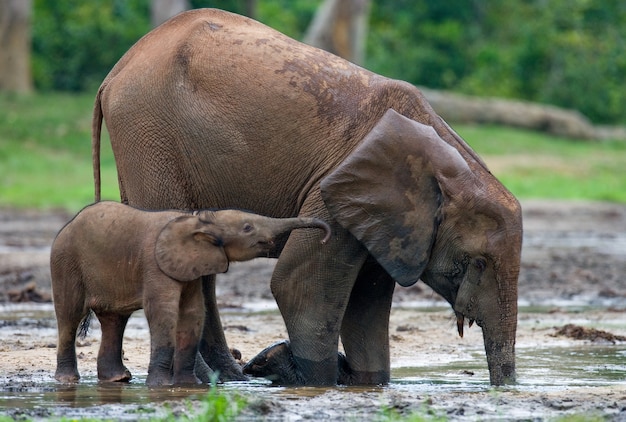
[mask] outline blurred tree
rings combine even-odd
[[[257,0],[190,0],[191,4],[191,8],[203,8],[205,7],[216,8],[228,11],[250,17],[256,20],[257,16]]]
[[[308,44],[318,47],[358,64],[364,64],[365,44],[367,34],[367,25],[369,16],[370,0],[325,0],[318,9],[313,20],[305,34],[303,41]]]
[[[31,47],[31,22],[32,4],[31,0],[0,0],[0,91],[27,93],[33,89],[30,67]]]
[[[150,30],[149,0],[92,0],[88,1],[72,0],[35,0],[35,24],[33,28],[33,74],[37,88],[71,91],[82,91],[95,89],[117,61],[138,39]]]
[[[626,70],[626,0],[512,0],[505,2],[498,0],[440,1],[418,0],[371,1],[359,0],[370,5],[365,67],[380,74],[419,85],[474,95],[524,99],[577,109],[597,123],[626,123],[626,92],[623,81]],[[79,90],[94,89],[128,48],[150,29],[150,9],[152,0],[34,0],[32,59],[32,73],[36,89]],[[302,40],[321,4],[323,0],[187,0],[191,8],[214,7],[250,16],[294,38]],[[337,7],[346,7],[355,0],[325,0]],[[343,23],[339,44],[348,45],[346,34],[350,32]],[[2,6],[12,2],[22,6],[33,0],[0,0]],[[332,48],[327,48],[342,55],[348,54]],[[2,45],[0,57],[8,50]],[[26,70],[11,75],[26,75]]]
[[[478,35],[470,46],[469,73],[451,89],[471,94],[517,98],[579,110],[596,123],[626,122],[626,91],[622,77],[626,72],[626,3],[622,0],[606,0],[602,2],[583,0],[533,0],[504,2],[486,0],[484,9],[485,15],[478,29]]]
[[[480,20],[480,1],[433,1],[397,0],[393,2],[373,2],[367,53],[367,67],[384,75],[414,83],[440,89],[451,89],[468,73],[471,60],[469,50],[475,39]]]
[[[473,95],[523,99],[578,110],[597,123],[626,123],[626,91],[623,80],[626,69],[626,2],[622,0],[607,0],[600,2],[585,0],[476,0],[461,2],[439,2],[423,0],[397,0],[393,2],[373,2],[367,50],[367,67],[378,73],[428,87],[450,90]]]
[[[177,14],[187,10],[190,8],[190,4],[188,0],[151,0],[150,8],[151,16],[151,24],[154,28]]]

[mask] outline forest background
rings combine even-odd
[[[626,202],[626,180],[623,176],[626,159],[626,108],[626,2],[615,0],[599,2],[584,0],[511,0],[504,5],[494,0],[435,1],[417,0],[337,0],[343,4],[369,4],[361,49],[366,50],[361,65],[378,73],[419,85],[433,106],[484,159],[494,174],[520,199],[539,198]],[[127,49],[154,26],[152,13],[156,3],[171,5],[182,1],[188,7],[216,7],[251,16],[295,38],[304,40],[326,1],[319,0],[0,0],[0,5],[28,5],[30,22],[27,36],[30,54],[22,72],[28,73],[30,95],[17,95],[2,89],[3,39],[6,20],[0,7],[0,207],[64,208],[75,212],[94,199],[90,139],[93,102],[99,84]],[[102,154],[103,198],[119,200],[116,168],[107,134],[103,133]],[[563,128],[563,107],[569,116],[582,117],[583,129],[591,129],[592,137],[573,136],[550,129]],[[478,119],[458,119],[437,100],[441,93],[454,97],[449,102],[462,112],[480,111]],[[519,125],[521,116],[529,120],[529,125]],[[509,121],[498,120],[506,111]]]
[[[619,0],[510,0],[423,1],[411,0],[377,1],[370,2],[364,66],[374,72],[422,86],[478,96],[526,100],[577,110],[596,124],[626,124],[626,2]],[[72,0],[35,0],[33,4],[32,29],[32,68],[34,85],[37,90],[94,91],[111,68],[130,46],[151,29],[149,0],[92,0],[87,2]],[[254,18],[296,39],[301,39],[322,1],[302,0],[257,0],[251,10],[247,0],[190,0],[190,7],[216,7],[242,14],[254,13]]]

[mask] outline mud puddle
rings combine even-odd
[[[140,377],[133,382],[128,384],[98,383],[97,378],[89,376],[77,384],[59,384],[45,376],[39,381],[35,380],[3,387],[0,393],[1,412],[14,417],[39,418],[90,418],[110,420],[127,420],[148,419],[167,416],[172,406],[167,403],[176,402],[200,400],[207,395],[208,387],[203,385],[196,388],[147,388],[144,383],[146,377]]]
[[[390,414],[443,416],[449,420],[541,420],[573,414],[600,415],[607,420],[626,420],[626,342],[594,341],[577,341],[556,334],[564,324],[579,324],[626,335],[626,313],[594,308],[529,308],[521,309],[517,353],[518,381],[516,385],[493,389],[489,383],[480,329],[470,329],[463,340],[453,336],[454,323],[446,309],[401,307],[392,311],[392,382],[384,387],[285,388],[272,386],[264,380],[226,383],[218,386],[219,391],[244,397],[249,405],[239,416],[239,420],[298,420],[314,418],[373,420]],[[147,388],[145,382],[149,344],[146,321],[141,312],[136,313],[129,322],[124,344],[126,363],[135,378],[128,384],[99,384],[94,371],[100,335],[97,321],[88,337],[77,348],[82,379],[76,384],[59,384],[54,379],[56,325],[52,306],[29,304],[0,307],[0,333],[5,341],[0,351],[1,359],[17,362],[7,373],[0,374],[0,414],[19,419],[98,418],[118,420],[155,419],[171,413],[192,415],[209,391],[208,385],[195,388]],[[239,346],[245,358],[250,359],[258,350],[258,345],[272,340],[267,333],[281,330],[280,315],[274,310],[255,311],[238,309],[222,312],[229,344]],[[450,325],[441,333],[441,325]]]
[[[525,235],[519,284],[520,311],[516,349],[518,384],[496,389],[490,387],[481,331],[477,326],[467,330],[461,340],[456,333],[455,319],[450,307],[421,282],[410,288],[396,288],[390,323],[392,382],[386,387],[360,388],[293,388],[271,387],[263,380],[219,385],[219,392],[242,395],[249,402],[238,420],[298,421],[307,419],[346,420],[380,420],[383,415],[433,415],[456,421],[530,420],[537,421],[579,415],[626,422],[626,342],[617,339],[626,336],[626,205],[561,201],[527,201],[523,202]],[[54,381],[56,358],[56,323],[51,303],[32,304],[34,299],[50,301],[49,248],[56,231],[71,217],[64,212],[0,210],[0,416],[41,420],[96,418],[111,420],[154,419],[173,411],[175,415],[192,415],[210,389],[206,386],[190,389],[175,388],[149,389],[144,385],[150,351],[147,325],[141,311],[130,319],[124,341],[125,363],[135,378],[127,385],[106,385],[96,382],[96,359],[101,335],[96,322],[87,338],[78,342],[80,383],[68,387]],[[228,344],[240,351],[244,362],[270,344],[288,337],[268,285],[275,261],[261,259],[232,266],[218,281],[218,296]],[[561,331],[584,335],[575,338],[556,334]],[[597,337],[590,330],[601,330],[610,334]],[[32,303],[10,304],[17,299]],[[572,324],[573,330],[562,330]]]

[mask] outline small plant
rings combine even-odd
[[[193,402],[188,399],[185,403],[186,409],[179,409],[175,410],[169,409],[168,413],[165,417],[161,418],[152,419],[153,422],[162,421],[218,422],[233,421],[236,417],[247,404],[246,399],[241,395],[234,393],[225,392],[218,389],[216,379],[213,379],[208,393],[202,400]]]
[[[216,386],[212,386],[207,396],[203,402],[205,409],[203,413],[198,416],[196,420],[201,421],[220,421],[233,420],[246,405],[246,399],[238,394],[227,394],[219,392]]]
[[[430,399],[426,399],[422,404],[418,410],[414,410],[407,412],[407,409],[402,409],[400,410],[396,407],[383,406],[375,420],[382,422],[441,422],[449,420],[446,417],[432,408]]]

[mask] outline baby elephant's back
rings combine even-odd
[[[107,307],[112,303],[117,307],[131,310],[140,307],[142,287],[142,281],[146,267],[152,265],[154,253],[151,245],[162,227],[177,214],[172,212],[154,212],[142,211],[119,203],[104,201],[87,207],[74,217],[59,233],[53,244],[51,252],[51,266],[53,289],[71,289],[82,285],[88,306],[94,308],[102,306]]]
[[[52,246],[52,253],[70,253],[84,256],[93,253],[107,254],[131,247],[140,247],[137,243],[148,235],[150,221],[143,217],[144,212],[116,202],[105,201],[87,206],[76,215],[59,233]],[[102,258],[112,258],[108,255],[102,255]]]

